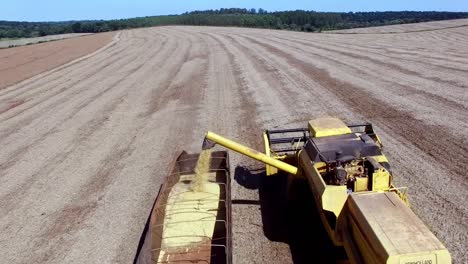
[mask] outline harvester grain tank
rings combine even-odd
[[[447,249],[412,211],[409,207],[405,188],[398,188],[393,185],[393,177],[387,158],[382,152],[383,145],[370,124],[348,126],[337,118],[320,118],[309,122],[307,128],[275,130],[264,131],[265,153],[262,153],[225,138],[212,132],[207,132],[203,145],[203,149],[212,148],[216,143],[266,164],[267,175],[276,175],[279,169],[288,173],[289,183],[299,178],[305,178],[308,183],[315,201],[323,225],[335,246],[343,246],[351,263],[375,263],[420,264],[451,263],[451,257]]]

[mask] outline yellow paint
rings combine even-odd
[[[347,221],[342,221],[346,225],[342,230],[349,230],[349,235],[345,234],[346,239],[350,239],[354,247],[345,247],[347,252],[352,252],[356,250],[362,258],[362,263],[412,264],[444,263],[451,264],[451,259],[450,254],[444,246],[431,232],[425,225],[405,204],[395,193],[389,192],[365,192],[363,193],[354,193],[349,196],[347,204]],[[350,263],[356,263],[354,260]]]
[[[265,155],[268,155],[266,156],[271,157],[271,153],[268,136],[265,130],[263,134],[265,150]],[[272,166],[268,165],[266,165],[266,175],[269,176],[274,175],[278,173],[278,169]]]
[[[355,192],[366,191],[368,190],[368,178],[366,177],[356,177],[355,179],[354,186],[354,190]]]
[[[372,157],[373,159],[379,163],[386,162],[388,162],[388,160],[385,155],[381,154],[383,155],[373,156]]]
[[[333,136],[347,134],[352,133],[351,129],[342,121],[336,118],[318,118],[313,120],[309,121],[308,126],[312,137],[318,137]]]
[[[262,153],[250,148],[221,136],[209,131],[206,135],[206,138],[215,142],[227,148],[267,164],[292,174],[295,175],[298,173],[298,168],[289,164],[268,156]]]
[[[388,191],[390,187],[390,174],[383,168],[382,168],[375,171],[372,176],[372,191]]]

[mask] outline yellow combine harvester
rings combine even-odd
[[[266,153],[261,153],[211,132],[206,133],[203,149],[212,148],[216,143],[250,157],[265,163],[267,175],[276,175],[279,169],[288,173],[289,183],[300,177],[307,179],[324,226],[330,238],[336,246],[343,246],[351,263],[440,264],[451,263],[451,257],[448,251],[416,215],[409,209],[406,194],[392,184],[392,175],[388,161],[382,151],[382,143],[370,124],[347,126],[341,120],[333,118],[322,118],[310,121],[307,128],[265,131],[264,136]]]

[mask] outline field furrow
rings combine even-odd
[[[264,129],[300,127],[313,117],[336,116],[350,123],[373,122],[384,144],[398,185],[408,186],[412,208],[450,250],[455,263],[468,263],[466,252],[468,245],[468,186],[467,182],[468,160],[468,35],[466,27],[388,34],[319,34],[253,29],[173,26],[129,30],[97,37],[89,36],[0,51],[0,76],[9,76],[0,83],[0,254],[7,263],[43,262],[52,263],[126,263],[131,262],[150,208],[172,160],[182,151],[199,152],[204,133],[211,130],[262,150],[261,134]],[[325,245],[311,248],[297,242],[301,235],[312,237],[311,243],[321,244],[322,231],[312,224],[304,228],[277,208],[282,208],[274,189],[286,183],[266,178],[255,170],[263,165],[231,152],[233,183],[233,235],[235,263],[286,263],[316,260],[328,262],[336,252]],[[83,45],[79,51],[70,52],[71,45]]]

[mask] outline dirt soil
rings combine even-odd
[[[0,38],[0,48],[5,48],[21,46],[34,44],[36,43],[40,43],[58,40],[71,38],[89,35],[93,33],[69,33],[67,34],[62,34],[45,36],[39,37],[29,38],[9,39],[5,40],[5,39],[1,40]]]
[[[404,24],[393,25],[387,26],[369,27],[363,28],[357,28],[341,30],[335,30],[325,32],[327,33],[349,33],[353,34],[356,33],[363,34],[386,33],[402,33],[409,32],[407,33],[426,31],[435,30],[439,30],[451,28],[462,27],[468,27],[468,19],[456,19],[452,20],[436,21],[422,23]]]
[[[12,41],[2,41],[2,45],[7,42],[13,45],[18,45],[24,42],[45,41],[58,38],[68,38],[64,40],[35,44],[31,46],[26,46],[4,49],[0,49],[0,89],[1,89],[38,74],[74,60],[95,51],[111,41],[114,33],[102,33],[77,37],[73,34],[69,34],[31,39],[24,39]]]
[[[205,27],[160,27],[123,31],[108,45],[84,59],[68,64],[0,90],[0,254],[6,263],[44,262],[51,263],[131,263],[151,206],[171,160],[181,151],[199,152],[205,131],[211,130],[262,150],[262,129],[303,127],[309,119],[322,116],[336,116],[350,123],[372,122],[383,142],[398,186],[408,186],[412,208],[451,252],[455,263],[467,263],[468,233],[468,141],[468,31],[464,27],[407,34],[311,34],[270,30]],[[262,165],[231,152],[233,183],[234,263],[290,263],[297,259],[298,249],[268,228],[261,196],[274,183],[254,171]],[[2,55],[2,67],[12,65],[21,59],[31,71],[43,72],[49,63],[62,64],[69,51],[41,63],[31,62],[36,46],[23,47],[25,59],[19,55],[10,61]],[[95,45],[95,36],[64,41],[79,41],[84,46]],[[25,71],[16,68],[0,75],[16,77]],[[318,249],[305,245],[306,254],[315,258]],[[251,178],[241,180],[246,170],[235,165],[247,166]],[[63,45],[59,41],[40,45]],[[110,34],[98,36],[108,41]]]

